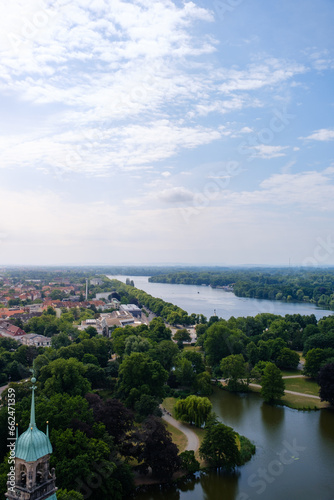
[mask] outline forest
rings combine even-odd
[[[334,310],[334,268],[321,269],[287,268],[252,268],[248,269],[234,268],[221,271],[187,271],[171,272],[150,277],[149,281],[153,282],[179,284],[204,285],[215,287],[231,286],[236,296],[260,299],[306,302],[311,302],[320,307]]]

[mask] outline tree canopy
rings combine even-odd
[[[234,469],[240,462],[241,458],[237,443],[237,433],[232,428],[220,423],[215,423],[207,428],[205,435],[199,450],[201,457],[208,461],[211,466],[218,468]]]
[[[207,397],[202,397],[194,395],[190,395],[185,399],[181,399],[176,402],[175,407],[175,413],[177,418],[181,420],[193,424],[200,428],[207,421],[212,409],[212,404]]]
[[[261,380],[261,393],[263,397],[266,402],[271,403],[279,399],[284,395],[285,385],[281,372],[273,363],[268,363],[264,370]]]

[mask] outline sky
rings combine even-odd
[[[13,0],[0,4],[0,265],[118,264],[263,265],[334,266],[334,30],[334,2],[330,0],[279,0],[194,0]]]

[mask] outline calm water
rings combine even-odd
[[[334,411],[324,410],[313,412],[302,412],[282,407],[273,407],[264,403],[258,394],[235,395],[216,388],[211,399],[214,410],[222,422],[251,439],[256,445],[257,450],[251,461],[237,470],[234,474],[228,475],[212,473],[198,477],[186,482],[179,488],[174,487],[166,488],[162,491],[158,489],[137,495],[135,500],[270,500],[334,500]]]
[[[328,315],[333,314],[333,312],[319,308],[312,304],[304,303],[288,303],[275,301],[236,297],[233,293],[205,286],[173,284],[150,283],[147,276],[108,276],[124,282],[128,277],[134,281],[135,286],[154,296],[177,305],[189,313],[203,314],[208,318],[212,316],[215,310],[218,317],[228,319],[232,316],[236,317],[243,316],[254,316],[257,314],[267,312],[279,315],[292,314],[299,313],[303,315],[307,315],[314,314],[318,319]]]
[[[212,473],[188,480],[178,487],[156,488],[147,493],[137,495],[136,500],[305,500],[334,500],[334,410],[323,410],[315,412],[302,412],[282,407],[274,407],[264,404],[259,394],[232,394],[215,388],[214,394],[211,398],[214,410],[222,422],[230,426],[253,441],[257,448],[256,454],[251,461],[230,475]],[[178,305],[190,313],[201,313],[208,317],[212,315],[215,308],[218,316],[227,319],[232,316],[244,316],[267,312],[283,315],[297,313],[308,315],[314,313],[318,319],[332,313],[309,304],[284,303],[235,297],[232,293],[206,287],[149,283],[147,277],[132,277],[136,286],[155,296]],[[121,281],[125,281],[126,277],[118,276]]]

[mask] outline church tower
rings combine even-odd
[[[49,439],[48,424],[47,425],[46,434],[39,430],[36,425],[35,418],[35,399],[34,395],[36,378],[33,371],[32,384],[32,395],[30,421],[28,429],[16,439],[15,450],[15,486],[12,486],[9,481],[6,495],[7,500],[57,500],[55,481],[56,478],[54,468],[50,473],[49,466],[49,460],[52,449],[51,443]]]

